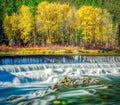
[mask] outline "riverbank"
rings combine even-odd
[[[22,56],[27,55],[77,55],[75,54],[80,55],[95,55],[97,56],[104,55],[102,56],[106,55],[104,56],[111,55],[120,55],[120,48],[112,49],[86,49],[82,47],[65,47],[59,46],[59,47],[54,46],[52,47],[4,47],[0,49],[0,56],[19,56],[24,55]]]

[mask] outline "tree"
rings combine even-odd
[[[18,14],[15,14],[15,13],[11,16],[6,15],[3,22],[3,26],[5,34],[9,41],[9,45],[12,46],[15,44],[15,38],[18,31],[18,23],[19,17],[18,19]]]
[[[16,11],[16,6],[13,4],[15,3],[14,0],[0,0],[0,35],[1,43],[6,43],[6,39],[7,41],[5,34],[4,36],[4,31],[2,25],[3,27],[3,21],[7,13],[10,17],[11,14]]]
[[[55,38],[57,37],[56,34],[55,34],[58,29],[60,22],[64,19],[62,18],[66,17],[66,11],[67,13],[70,7],[69,6],[65,4],[61,5],[58,3],[49,3],[45,1],[46,2],[41,2],[38,6],[37,12],[36,14],[37,28],[37,32],[40,34],[45,35],[41,38],[43,38],[43,43],[46,44],[52,44],[54,42],[55,42],[54,36]]]
[[[33,16],[33,28],[32,32],[33,38],[33,43],[35,47],[38,42],[37,43],[37,39],[40,38],[38,36],[40,35],[37,35],[36,24],[37,24],[36,21],[36,17],[35,13],[36,15],[37,5],[43,0],[33,0],[27,1],[29,0],[24,0],[23,4],[30,7],[30,10]]]
[[[62,45],[67,44],[68,45],[69,44],[69,40],[71,36],[72,33],[69,32],[73,30],[69,30],[71,29],[70,19],[72,24],[72,20],[73,21],[71,16],[72,12],[72,11],[71,7],[67,4],[61,4],[59,8],[59,18],[60,16],[59,21],[60,19],[59,23],[58,30],[57,30],[59,34],[58,35],[59,39],[62,44]]]
[[[117,39],[115,40],[118,40],[118,44],[120,45],[120,0],[108,0],[110,1],[107,0],[103,2],[103,8],[107,9],[110,13],[112,16],[112,17],[114,24],[114,28],[117,28],[114,30],[118,30],[114,32],[116,32],[117,33],[113,33],[117,35]]]
[[[90,44],[90,45],[95,46],[96,44],[100,44],[100,43],[104,44],[108,42],[107,40],[110,39],[111,36],[109,36],[110,34],[111,31],[112,33],[112,24],[110,22],[110,16],[106,10],[103,10],[99,8],[97,8],[90,6],[82,6],[76,13],[76,15],[78,23],[78,30],[79,28],[83,30],[82,35],[83,33],[83,38],[82,38],[84,42],[85,47],[86,46]],[[102,41],[101,39],[102,36]],[[100,30],[101,28],[102,30]],[[100,32],[102,31],[102,33]]]
[[[106,45],[106,47],[110,47],[109,46],[114,44],[115,46],[115,43],[120,36],[120,28],[119,30],[120,24],[119,26],[120,21],[119,14],[120,10],[118,5],[120,0],[116,0],[115,4],[113,0],[109,0],[112,2],[108,3],[110,2],[103,0],[64,0],[66,1],[61,0],[57,0],[57,2],[53,4],[53,0],[46,0],[51,2],[51,3],[41,0],[18,0],[16,3],[16,0],[2,0],[0,3],[2,2],[0,9],[0,14],[2,14],[1,21],[1,25],[2,23],[2,19],[4,18],[3,24],[6,37],[9,39],[9,44],[11,45],[23,43],[22,45],[37,44],[42,44],[46,45],[52,44],[73,45],[83,45],[88,46],[88,45],[92,46],[101,45]],[[68,2],[72,3],[81,8],[77,9],[73,6],[69,6]],[[118,33],[118,37],[116,37],[116,33]],[[110,4],[114,4],[114,8],[112,5]],[[112,17],[111,19],[111,15],[112,13]],[[86,4],[83,6],[81,5]],[[110,13],[107,12],[109,11]],[[114,26],[113,24],[114,21]]]
[[[31,41],[32,36],[31,31],[32,33],[33,26],[32,13],[30,12],[30,8],[27,6],[24,5],[20,8],[19,13],[19,22],[18,26],[21,34],[21,39],[22,39],[24,44],[26,44]]]

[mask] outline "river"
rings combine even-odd
[[[8,56],[0,57],[0,105],[119,105],[120,101],[120,56],[77,56],[79,55],[70,56],[66,55],[66,56],[61,55],[57,56],[49,55],[37,55],[35,56]],[[71,87],[63,89],[62,89],[58,91],[50,90],[49,92],[48,90],[52,85],[60,80],[60,79],[65,77],[66,76],[72,78],[82,79],[88,77],[92,78],[94,80],[102,81],[102,83],[94,84],[82,85],[75,87]],[[46,91],[48,91],[46,94],[43,93]],[[14,96],[14,99],[10,98]]]

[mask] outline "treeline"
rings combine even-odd
[[[16,3],[11,4],[16,4],[12,7],[15,9],[6,12],[7,14],[2,13],[4,14],[4,15],[2,20],[5,37],[11,46],[16,45],[24,45],[22,46],[31,45],[44,45],[57,44],[64,45],[85,46],[103,46],[110,47],[111,45],[114,46],[118,45],[119,39],[118,27],[119,25],[114,22],[113,18],[108,11],[104,8],[103,3],[104,5],[104,0],[99,0],[100,1],[98,4],[98,0],[87,0],[77,0],[73,3],[77,6],[76,7],[72,6],[73,2],[72,0],[69,4],[67,3],[59,3],[62,2],[67,2],[67,0],[66,1],[54,2],[50,3],[45,1],[41,2],[41,0],[32,0],[28,2],[27,0],[21,0],[21,2],[16,0]],[[81,5],[80,8],[75,8],[79,5]],[[8,5],[7,2],[6,5]]]

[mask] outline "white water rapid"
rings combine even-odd
[[[71,63],[64,61],[67,63],[62,63],[38,64],[23,64],[15,65],[17,64],[7,65],[0,65],[0,86],[5,85],[18,85],[24,83],[34,82],[45,83],[53,83],[57,81],[61,76],[68,75],[76,76],[83,75],[99,75],[116,74],[120,74],[120,57],[118,56],[82,56],[74,56],[74,62],[76,62],[77,63]],[[80,63],[77,61],[83,61]]]
[[[56,105],[101,105],[103,104],[110,105],[118,105],[120,102],[120,98],[119,100],[120,94],[120,56],[64,56],[60,55],[62,56],[24,56],[18,57],[20,56],[10,57],[0,57],[0,105],[55,105],[57,104],[54,102],[58,102],[60,103]],[[50,88],[59,81],[66,76],[73,78],[77,78],[79,83],[82,83],[80,81],[84,80],[84,77],[90,77],[94,82],[91,83],[95,83],[98,81],[100,82],[96,84],[79,85],[78,87],[71,87],[66,89],[55,91],[57,90]],[[110,100],[107,99],[110,98]]]

